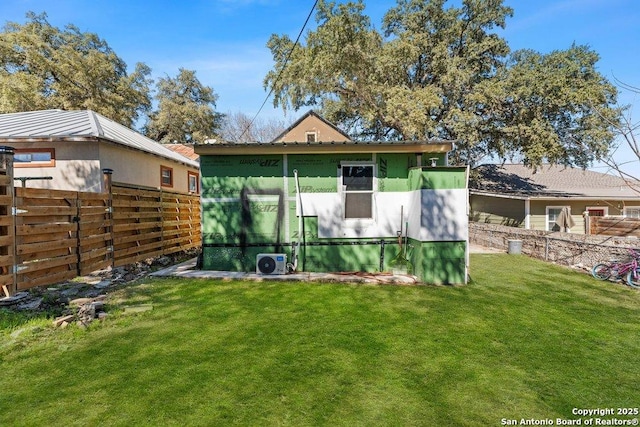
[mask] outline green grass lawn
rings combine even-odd
[[[75,327],[53,330],[50,319],[30,319],[0,310],[0,425],[183,425],[282,425],[409,426],[502,425],[505,420],[573,418],[572,408],[606,408],[640,406],[640,292],[618,284],[596,281],[587,275],[517,255],[472,255],[471,284],[457,287],[324,284],[157,279],[130,285],[110,296],[107,321],[94,323],[87,331]],[[123,312],[124,305],[152,304],[154,310],[131,315]]]

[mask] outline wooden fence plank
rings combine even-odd
[[[591,234],[615,236],[631,236],[640,237],[640,219],[636,218],[610,217],[589,217]]]
[[[77,226],[72,223],[60,223],[54,224],[46,223],[44,224],[32,224],[20,225],[16,226],[16,234],[19,236],[32,234],[45,234],[55,232],[71,232],[76,230]]]
[[[85,193],[47,189],[15,188],[15,201],[17,209],[27,211],[18,213],[15,219],[11,216],[12,194],[3,194],[0,187],[0,213],[3,205],[8,215],[0,215],[0,227],[5,227],[9,231],[7,235],[0,237],[0,283],[6,279],[8,284],[13,284],[13,274],[9,274],[15,263],[24,267],[18,272],[16,289],[22,290],[37,286],[46,286],[112,265],[119,266],[165,254],[196,247],[201,243],[200,226],[200,203],[199,196],[148,189],[125,188],[113,185],[111,195],[100,193]],[[107,210],[111,200],[113,209]],[[4,180],[0,174],[0,186]],[[13,232],[14,219],[16,236]]]
[[[61,239],[63,240],[51,241],[47,241],[36,243],[31,243],[19,245],[16,252],[17,255],[29,254],[51,250],[67,248],[72,248],[76,247],[76,239]]]
[[[70,280],[78,276],[76,271],[64,271],[62,272],[52,273],[54,272],[42,273],[47,275],[34,278],[24,278],[18,277],[18,281],[17,285],[18,290],[26,290],[34,287],[41,286],[46,286],[62,282],[66,280]]]
[[[18,274],[23,274],[35,272],[49,269],[53,267],[73,265],[73,270],[75,270],[75,265],[77,262],[77,256],[74,254],[63,257],[58,257],[46,260],[39,260],[35,262],[27,263],[20,265],[21,269]]]
[[[162,222],[158,221],[152,221],[148,222],[141,222],[126,224],[115,224],[113,228],[116,234],[130,231],[136,231],[142,233],[151,228],[159,228],[162,226]]]
[[[58,215],[61,216],[75,216],[77,212],[77,207],[53,206],[23,206],[19,209],[22,209],[22,212],[18,211],[18,216],[20,217],[45,216]]]

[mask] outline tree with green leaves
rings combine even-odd
[[[585,167],[606,154],[615,136],[610,123],[619,120],[620,110],[614,107],[617,95],[615,87],[596,71],[597,53],[582,45],[544,55],[528,50],[511,53],[507,42],[496,34],[496,28],[504,28],[513,11],[500,0],[462,0],[459,6],[446,6],[446,0],[401,0],[385,14],[381,31],[376,30],[364,12],[364,1],[358,0],[340,4],[320,0],[317,7],[317,29],[307,33],[306,43],[294,48],[294,42],[287,36],[272,35],[267,45],[271,50],[275,65],[265,78],[265,86],[274,92],[274,106],[295,110],[307,106],[320,106],[323,115],[358,139],[403,140],[445,139],[455,141],[454,162],[474,165],[486,156],[517,159],[534,167],[547,162]]]
[[[117,56],[107,43],[95,34],[82,32],[76,26],[68,25],[63,29],[55,28],[48,22],[46,13],[38,15],[28,12],[26,24],[7,22],[0,36],[0,113],[16,112],[46,109],[91,109],[124,125],[131,127],[139,117],[149,111],[151,104],[149,86],[152,82],[149,78],[150,68],[139,62],[132,73],[128,73],[126,63]]]
[[[168,77],[159,79],[157,89],[158,108],[150,114],[144,132],[149,137],[163,143],[188,143],[203,142],[207,139],[215,138],[222,122],[224,115],[216,112],[215,107],[217,96],[212,88],[205,86],[197,79],[195,71],[183,69],[181,68],[175,78]]]

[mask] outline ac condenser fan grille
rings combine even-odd
[[[271,274],[275,271],[276,267],[276,263],[274,259],[271,257],[263,257],[258,261],[258,265],[259,271],[265,274]]]

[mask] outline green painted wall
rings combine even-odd
[[[344,155],[201,156],[203,223],[203,268],[211,270],[236,271],[255,271],[257,253],[285,253],[292,263],[292,247],[301,237],[296,210],[296,185],[293,171],[298,170],[301,193],[335,196],[338,191],[338,173],[340,162],[351,161],[371,161],[375,158],[377,169],[377,191],[381,193],[418,191],[424,189],[438,189],[465,188],[465,168],[417,168],[415,154]],[[348,239],[324,239],[319,237],[318,218],[305,212],[303,232],[304,243],[298,268],[305,271],[379,271],[381,251],[380,238]],[[465,242],[420,242],[412,239],[408,256],[416,274],[425,282],[444,283],[465,283]],[[391,271],[390,261],[400,252],[395,235],[382,236],[389,244],[384,245],[384,271]],[[374,244],[343,244],[358,240]],[[423,163],[429,162],[428,157],[423,155]],[[444,162],[442,155],[438,155],[439,161]]]
[[[338,169],[341,161],[372,161],[372,155],[368,154],[364,155],[360,154],[346,154],[344,155],[291,155],[287,156],[287,171],[289,194],[292,198],[296,195],[294,174],[294,170],[298,170],[300,190],[303,193],[334,193],[338,191],[337,187],[338,183]],[[280,172],[282,177],[282,168]]]
[[[426,283],[445,284],[454,284],[465,283],[466,267],[466,242],[422,242],[411,240],[411,244],[413,247],[411,254],[411,261],[414,266],[414,274],[419,277]]]
[[[415,166],[415,155],[409,154],[380,154],[377,159],[378,173],[378,179],[379,191],[383,192],[400,191],[409,191],[407,176],[408,168]]]
[[[414,168],[409,171],[408,181],[411,190],[426,189],[462,189],[466,188],[466,168],[460,167],[455,169],[451,168],[436,167],[434,168],[425,167],[421,168]]]
[[[271,155],[267,156],[201,156],[201,176],[202,182],[201,197],[208,198],[240,197],[243,192],[248,192],[255,189],[259,189],[273,193],[283,190],[282,172],[283,168],[283,158],[279,155]]]

